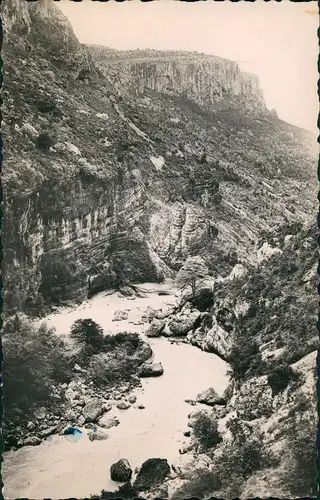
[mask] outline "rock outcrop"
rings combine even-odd
[[[90,46],[91,51],[108,66],[110,73],[113,77],[121,72],[121,85],[135,90],[136,94],[143,94],[149,90],[192,100],[198,104],[213,109],[232,109],[241,107],[247,112],[266,113],[266,107],[258,79],[255,75],[241,72],[237,63],[214,56],[196,53],[180,52],[134,51],[121,53],[117,51],[108,52],[104,47]]]

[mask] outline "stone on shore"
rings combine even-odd
[[[119,461],[111,465],[110,470],[110,474],[112,481],[119,482],[127,482],[131,480],[132,474],[132,470],[130,465],[127,459],[120,459]]]
[[[140,491],[149,491],[153,488],[161,485],[166,478],[170,473],[170,467],[166,459],[155,458],[151,458],[144,462],[141,467],[134,483],[134,488]]]
[[[108,435],[105,430],[98,427],[94,427],[90,433],[88,435],[89,440],[92,441],[98,440],[98,441],[107,439],[108,437]]]
[[[41,441],[41,439],[39,437],[35,436],[29,436],[23,441],[23,445],[26,446],[33,446],[40,445]]]
[[[120,321],[127,320],[128,318],[128,313],[126,311],[122,310],[117,310],[114,312],[114,316],[112,320],[113,321]]]
[[[146,331],[145,333],[147,337],[157,337],[161,336],[162,331],[165,325],[165,321],[156,319],[154,318],[151,323],[149,327]]]
[[[144,363],[140,366],[139,371],[139,376],[143,378],[148,377],[155,377],[160,376],[162,375],[164,371],[161,362],[156,362],[158,363]]]
[[[226,401],[223,397],[218,395],[214,388],[212,388],[212,387],[208,389],[197,395],[197,402],[208,405],[208,406],[221,405],[225,405]]]
[[[84,408],[83,409],[83,415],[85,419],[86,422],[94,422],[104,413],[104,409],[102,404],[99,399],[94,399],[87,404],[86,404]]]

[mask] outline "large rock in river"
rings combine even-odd
[[[112,481],[121,482],[127,482],[131,480],[132,474],[132,470],[130,465],[127,459],[120,459],[119,461],[111,465],[110,470],[110,474]]]
[[[225,405],[226,401],[223,397],[218,395],[214,388],[212,388],[212,387],[208,389],[197,395],[197,402],[208,405],[208,406],[221,405]]]
[[[90,433],[88,435],[89,440],[92,441],[98,440],[98,441],[107,439],[108,437],[108,436],[107,432],[103,429],[94,427]]]
[[[114,312],[114,316],[112,320],[113,321],[120,321],[127,320],[128,318],[128,312],[123,310],[117,310]]]
[[[157,337],[161,336],[162,331],[165,325],[165,321],[163,320],[159,320],[154,318],[151,323],[149,328],[146,331],[146,336],[149,337]]]
[[[197,323],[200,317],[200,311],[193,311],[188,314],[184,314],[179,317],[176,317],[169,325],[170,330],[173,336],[186,336],[190,330],[194,329],[197,325]]]
[[[164,371],[161,362],[156,362],[158,363],[144,363],[140,366],[139,371],[139,376],[142,377],[155,377],[160,376],[162,375]]]
[[[155,458],[151,458],[144,462],[141,467],[134,484],[134,488],[140,491],[148,491],[162,484],[163,482],[170,473],[170,467],[166,459]]]
[[[83,411],[83,418],[84,416],[86,422],[95,422],[104,412],[103,404],[102,403],[98,398],[94,399],[84,406]]]

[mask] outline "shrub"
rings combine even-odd
[[[50,148],[53,144],[53,142],[50,136],[46,133],[40,133],[36,138],[35,142],[36,148],[42,150],[46,151],[50,149]]]
[[[109,386],[121,381],[132,381],[132,375],[137,373],[138,366],[148,359],[152,356],[152,351],[149,345],[143,342],[138,335],[133,333],[122,332],[115,335],[106,335],[100,353],[92,356],[90,361],[88,373],[91,379],[99,386]]]
[[[214,447],[222,441],[222,439],[218,430],[217,422],[210,418],[205,412],[200,412],[195,421],[193,425],[193,429],[194,437],[203,448],[209,449]]]
[[[4,336],[3,344],[4,348],[4,361],[3,368],[5,418],[7,422],[25,420],[33,412],[32,405],[40,406],[47,403],[51,404],[51,385],[55,382],[66,382],[71,380],[71,371],[68,360],[65,355],[63,342],[55,334],[54,330],[50,329],[45,325],[41,325],[38,329],[26,321],[16,320],[8,326],[10,330],[14,324],[17,329]]]
[[[290,365],[282,364],[283,365],[276,366],[272,372],[268,376],[268,382],[271,388],[274,396],[275,395],[287,388],[288,384],[293,380],[297,380],[298,374],[294,372]]]
[[[130,483],[126,483],[126,484],[120,486],[117,491],[109,492],[102,490],[101,494],[98,496],[91,496],[90,499],[93,500],[105,500],[118,499],[129,500],[138,499],[142,498],[132,485]]]
[[[303,498],[310,497],[315,497],[317,493],[317,449],[316,442],[317,426],[315,420],[308,418],[311,415],[308,413],[302,422],[297,425],[294,419],[287,430],[286,435],[288,442],[288,448],[290,455],[288,462],[289,467],[287,475],[285,478],[287,488],[293,497]]]
[[[45,302],[43,297],[41,293],[38,293],[34,299],[27,299],[25,304],[26,310],[26,314],[31,317],[34,318],[40,318],[44,316],[46,311]]]
[[[105,340],[104,339],[103,329],[95,322],[91,319],[80,319],[75,321],[71,328],[70,336],[83,345],[85,350],[90,354],[94,354],[98,352],[103,348]]]
[[[263,364],[260,351],[258,345],[256,341],[251,339],[247,339],[244,343],[239,337],[235,342],[231,350],[228,360],[231,366],[234,379],[239,380],[243,379],[251,367],[251,372],[259,373],[263,368]]]
[[[190,498],[206,498],[212,493],[217,490],[221,487],[221,482],[217,474],[213,472],[206,469],[201,469],[194,472],[191,479],[187,482],[175,492],[172,496],[172,500],[182,500]]]
[[[98,354],[91,357],[88,370],[89,375],[92,381],[97,385],[101,387],[111,386],[117,383],[130,381],[132,375],[136,373],[137,367],[137,363],[124,353],[117,352],[111,355]]]
[[[261,441],[255,438],[252,438],[245,441],[239,441],[232,445],[229,445],[224,448],[222,456],[219,457],[219,476],[221,479],[222,483],[228,492],[228,496],[233,498],[240,495],[241,491],[241,487],[245,481],[251,477],[255,472],[272,466],[276,466],[277,464],[275,457],[265,450]],[[229,481],[231,477],[233,481]]]
[[[41,265],[42,279],[39,291],[45,300],[57,303],[61,302],[67,295],[67,287],[72,282],[73,276],[72,272],[69,266],[59,258],[50,256],[50,258],[43,258]]]

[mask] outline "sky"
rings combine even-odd
[[[319,107],[317,92],[317,65],[318,47],[317,30],[319,21],[316,1],[294,3],[289,0],[283,0],[279,3],[262,1],[233,3],[228,1],[218,2],[211,0],[188,3],[172,0],[155,0],[149,3],[143,3],[139,0],[130,0],[119,4],[113,0],[106,2],[87,0],[76,2],[68,0],[62,0],[56,3],[68,18],[80,42],[98,44],[121,50],[148,48],[166,50],[187,50],[216,55],[238,62],[241,69],[258,75],[268,109],[275,108],[280,118],[288,122],[317,133],[317,118]]]

